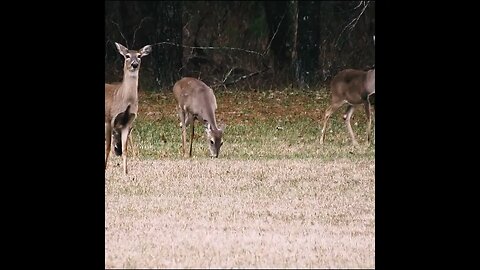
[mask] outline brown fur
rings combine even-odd
[[[117,155],[122,155],[123,161],[124,173],[128,174],[127,165],[127,147],[128,137],[132,128],[133,123],[138,113],[138,80],[141,58],[151,52],[151,46],[147,45],[138,51],[133,50],[129,50],[120,44],[116,43],[117,48],[120,54],[125,58],[123,71],[124,73],[123,81],[119,83],[105,84],[105,139],[106,143],[105,156],[105,170],[107,167],[107,163],[111,147],[112,132],[115,136],[114,137],[115,151]]]
[[[192,123],[192,131],[191,135],[189,156],[192,157],[192,145],[194,133],[194,123],[195,119],[199,120],[202,123],[207,125],[207,134],[211,155],[212,156],[218,157],[219,151],[223,143],[222,140],[223,133],[222,129],[218,128],[215,116],[215,112],[217,108],[216,99],[213,90],[200,80],[193,78],[185,77],[175,83],[173,89],[173,93],[177,103],[177,111],[181,122],[182,130],[182,147],[184,156],[186,156],[186,128]]]
[[[360,105],[364,105],[368,121],[367,132],[367,144],[370,143],[371,115],[371,106],[370,102],[375,93],[375,69],[366,71],[351,69],[347,69],[338,73],[331,82],[330,86],[331,92],[331,105],[327,108],[324,119],[324,123],[320,140],[321,145],[324,142],[325,132],[329,118],[339,107],[346,103],[348,104],[346,112],[343,117],[347,127],[348,132],[354,145],[359,144],[356,140],[350,124],[350,119],[356,106]]]

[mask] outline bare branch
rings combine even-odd
[[[196,49],[213,50],[232,50],[241,51],[247,53],[255,54],[263,57],[263,54],[260,53],[255,51],[238,48],[228,47],[219,47],[209,46],[205,47],[197,46],[187,46],[174,43],[170,42],[158,42],[160,43],[152,44],[153,45],[160,45],[165,44],[179,47],[186,48]]]
[[[138,26],[134,31],[133,38],[132,46],[136,45],[135,44],[135,40],[136,34],[139,29],[141,29],[141,27],[143,23],[146,19],[150,19],[150,17],[144,17],[140,22]]]
[[[265,72],[269,69],[271,69],[268,67],[263,70],[254,72],[251,73],[240,77],[234,80],[227,83],[222,83],[213,85],[212,88],[218,87],[219,86],[223,86],[225,87],[230,85],[235,84],[242,80],[244,80],[251,77],[258,75]]]
[[[226,75],[225,75],[223,80],[222,83],[225,83],[226,79],[227,80],[231,73],[235,68],[231,68]]]
[[[108,48],[107,50],[108,47],[108,44],[112,42],[110,40],[109,38],[105,44],[105,61],[107,58],[108,52]]]
[[[356,9],[361,5],[363,4],[364,6],[361,11],[359,15],[347,24],[343,29],[339,35],[335,43],[335,46],[337,46],[340,39],[340,38],[347,28],[351,31],[352,31],[369,5],[370,1],[360,1],[359,5],[358,5],[353,9]]]
[[[273,36],[264,52],[263,51],[263,56],[267,54],[273,41],[276,35],[283,20],[285,16],[287,11],[286,10],[282,17],[280,21],[277,26],[276,31],[275,31]]]
[[[125,44],[129,49],[130,45],[129,47],[128,42],[127,40],[123,34],[118,23],[117,23],[112,20],[111,19],[111,23],[112,23],[116,25],[118,30],[120,34],[124,40],[125,42]]]

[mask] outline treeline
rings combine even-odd
[[[107,1],[105,5],[105,81],[109,82],[121,80],[123,60],[115,49],[114,42],[118,42],[132,49],[138,49],[147,44],[154,44],[152,54],[143,59],[140,80],[140,87],[145,90],[156,91],[172,87],[175,81],[184,76],[196,77],[215,87],[233,87],[237,89],[261,89],[277,87],[289,87],[312,88],[322,86],[340,70],[346,68],[366,68],[375,64],[375,52],[373,38],[375,31],[375,1],[169,1]]]

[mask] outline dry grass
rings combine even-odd
[[[316,159],[294,160],[247,161],[199,159],[183,160],[131,161],[131,176],[123,176],[119,167],[110,167],[106,173],[106,209],[105,248],[107,268],[286,268],[373,268],[375,251],[374,234],[374,165],[373,161],[359,162],[341,160],[326,162]]]
[[[129,159],[130,176],[123,176],[119,157],[112,157],[105,175],[105,268],[375,268],[375,147],[352,148],[341,117],[344,107],[331,118],[325,145],[318,145],[320,126],[328,100],[328,93],[321,91],[302,92],[285,90],[254,92],[216,91],[218,107],[217,119],[226,124],[225,141],[218,159],[209,159],[201,128],[196,128],[197,134],[193,147],[194,157],[186,160],[181,157],[181,140],[173,95],[169,92],[154,94],[140,93],[140,113],[133,132],[136,158]],[[360,143],[365,139],[365,114],[360,110],[354,114],[352,125]]]

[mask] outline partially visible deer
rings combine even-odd
[[[123,157],[123,166],[124,174],[128,174],[127,165],[127,143],[130,132],[138,111],[138,80],[141,58],[151,53],[152,49],[150,44],[139,50],[130,50],[118,43],[115,43],[120,54],[125,57],[123,71],[123,81],[119,83],[105,84],[105,165],[106,170],[107,164],[112,142],[111,140],[113,135],[114,150],[116,155]]]
[[[223,130],[217,126],[215,114],[217,107],[216,99],[213,90],[200,80],[194,78],[186,77],[176,82],[173,88],[173,94],[178,104],[177,109],[178,115],[180,119],[180,125],[182,129],[182,146],[184,158],[186,156],[186,128],[191,124],[191,132],[189,156],[190,158],[192,155],[192,145],[194,137],[194,122],[196,119],[201,123],[203,123],[206,127],[207,140],[209,147],[211,157],[218,158],[220,150],[220,148],[223,144],[222,138],[223,134]]]
[[[327,109],[324,118],[324,122],[320,139],[320,144],[323,144],[328,120],[335,111],[344,104],[347,103],[347,107],[346,112],[343,117],[353,144],[354,145],[359,145],[356,140],[350,123],[350,119],[354,111],[356,106],[364,104],[364,106],[368,123],[367,128],[367,144],[370,144],[371,117],[372,105],[374,106],[375,84],[375,68],[367,71],[351,69],[347,69],[340,72],[335,76],[330,85],[331,93],[331,104]]]

